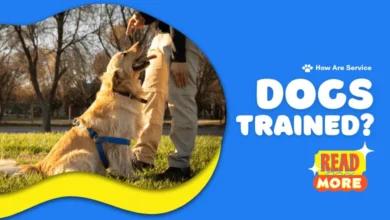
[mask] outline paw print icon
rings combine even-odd
[[[313,71],[313,67],[309,64],[305,64],[302,68],[306,73],[310,73],[311,71],[312,69]]]

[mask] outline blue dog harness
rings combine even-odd
[[[121,145],[125,145],[129,147],[131,142],[127,139],[114,137],[99,136],[99,134],[91,128],[86,128],[92,140],[96,143],[97,149],[101,160],[103,164],[106,169],[109,167],[109,162],[104,152],[103,145],[101,144],[106,143],[117,144]],[[121,95],[140,102],[144,104],[147,103],[147,100],[138,97],[131,93],[123,92],[116,92]],[[80,128],[85,128],[78,120],[77,117],[73,122],[74,125],[79,127]]]
[[[97,149],[101,160],[103,164],[106,169],[109,167],[109,162],[104,152],[103,145],[103,143],[107,143],[123,145],[130,146],[130,140],[122,138],[113,137],[99,136],[99,134],[91,128],[86,128],[91,138],[96,144]],[[78,126],[79,127],[84,128],[76,118],[74,121],[74,125]]]

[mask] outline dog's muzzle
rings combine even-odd
[[[138,71],[143,69],[147,67],[150,63],[150,60],[158,57],[155,55],[150,55],[152,56],[147,56],[149,57],[139,59],[134,62],[132,67],[134,71]]]

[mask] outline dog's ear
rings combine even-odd
[[[120,84],[123,78],[123,70],[121,69],[114,69],[111,74],[111,76],[112,90],[113,90]]]
[[[119,85],[123,78],[123,70],[118,68],[115,69],[110,71],[103,74],[103,75],[101,78],[102,82],[107,90],[112,91]]]

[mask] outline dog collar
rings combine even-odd
[[[135,95],[131,93],[125,92],[115,92],[123,96],[125,96],[131,99],[133,99],[145,104],[146,102],[147,104],[147,100],[140,98]]]

